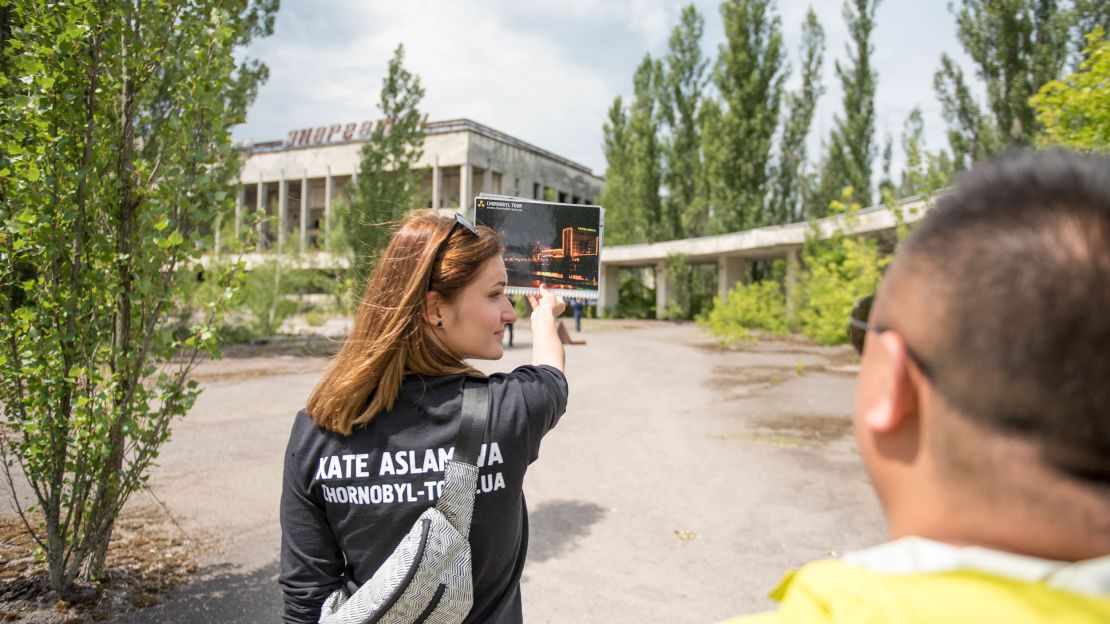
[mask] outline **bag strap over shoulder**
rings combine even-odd
[[[464,382],[462,413],[453,456],[454,460],[476,466],[478,460],[481,446],[484,439],[489,409],[489,388],[487,379],[467,377]]]
[[[482,443],[484,439],[489,409],[489,395],[488,380],[467,377],[464,384],[462,413],[452,460],[446,463],[443,489],[435,505],[463,536],[469,535],[479,470],[477,464]]]

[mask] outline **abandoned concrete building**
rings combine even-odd
[[[302,251],[325,247],[323,232],[335,201],[347,196],[349,183],[358,176],[361,148],[369,139],[375,122],[369,121],[291,130],[284,140],[244,145],[244,163],[240,174],[235,216],[237,234],[249,210],[271,217],[261,227],[262,246],[285,248],[286,243],[295,243]],[[482,192],[579,204],[595,203],[603,190],[604,180],[582,165],[467,118],[426,123],[423,155],[413,167],[421,173],[420,192],[413,208],[437,208],[447,213],[470,213],[473,197]]]

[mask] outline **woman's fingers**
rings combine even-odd
[[[565,303],[562,297],[557,297],[552,294],[552,310],[554,315],[557,316],[561,314],[565,309]]]
[[[558,296],[543,284],[539,286],[540,292],[538,295],[528,295],[527,298],[533,309],[544,308],[551,312],[553,316],[557,316],[565,310],[565,303],[562,297]]]

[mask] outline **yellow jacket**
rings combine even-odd
[[[906,624],[931,623],[953,624],[998,622],[1009,624],[1055,623],[1068,624],[1110,624],[1110,593],[1097,588],[1093,594],[1055,587],[1046,579],[1032,580],[969,568],[899,574],[879,572],[841,561],[820,561],[809,564],[799,571],[787,574],[770,596],[781,603],[778,611],[730,619],[728,624],[861,623]],[[1106,561],[1100,560],[1095,587],[1102,588],[1108,580]]]

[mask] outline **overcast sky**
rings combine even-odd
[[[562,0],[539,3],[508,0],[283,0],[273,36],[255,42],[245,53],[268,64],[271,78],[260,90],[244,124],[233,129],[235,139],[257,141],[283,139],[291,129],[378,118],[377,101],[388,61],[397,43],[404,43],[407,69],[419,75],[426,92],[423,107],[433,121],[466,117],[586,165],[603,176],[602,126],[615,96],[631,97],[633,71],[647,52],[657,59],[665,55],[668,38],[686,2],[663,0]],[[876,142],[879,147],[887,134],[895,135],[896,174],[900,152],[898,140],[904,119],[915,105],[923,108],[927,143],[933,150],[944,145],[944,126],[931,82],[943,51],[967,63],[955,35],[954,19],[943,0],[885,0],[880,3],[876,19],[874,67],[878,70]],[[847,33],[840,0],[778,0],[792,71],[787,87],[796,88],[800,27],[808,6],[813,5],[826,34],[823,94],[809,138],[811,159],[832,126],[832,115],[841,109],[841,93],[832,61],[846,58]],[[703,49],[713,59],[724,37],[717,0],[696,1],[706,21]]]

